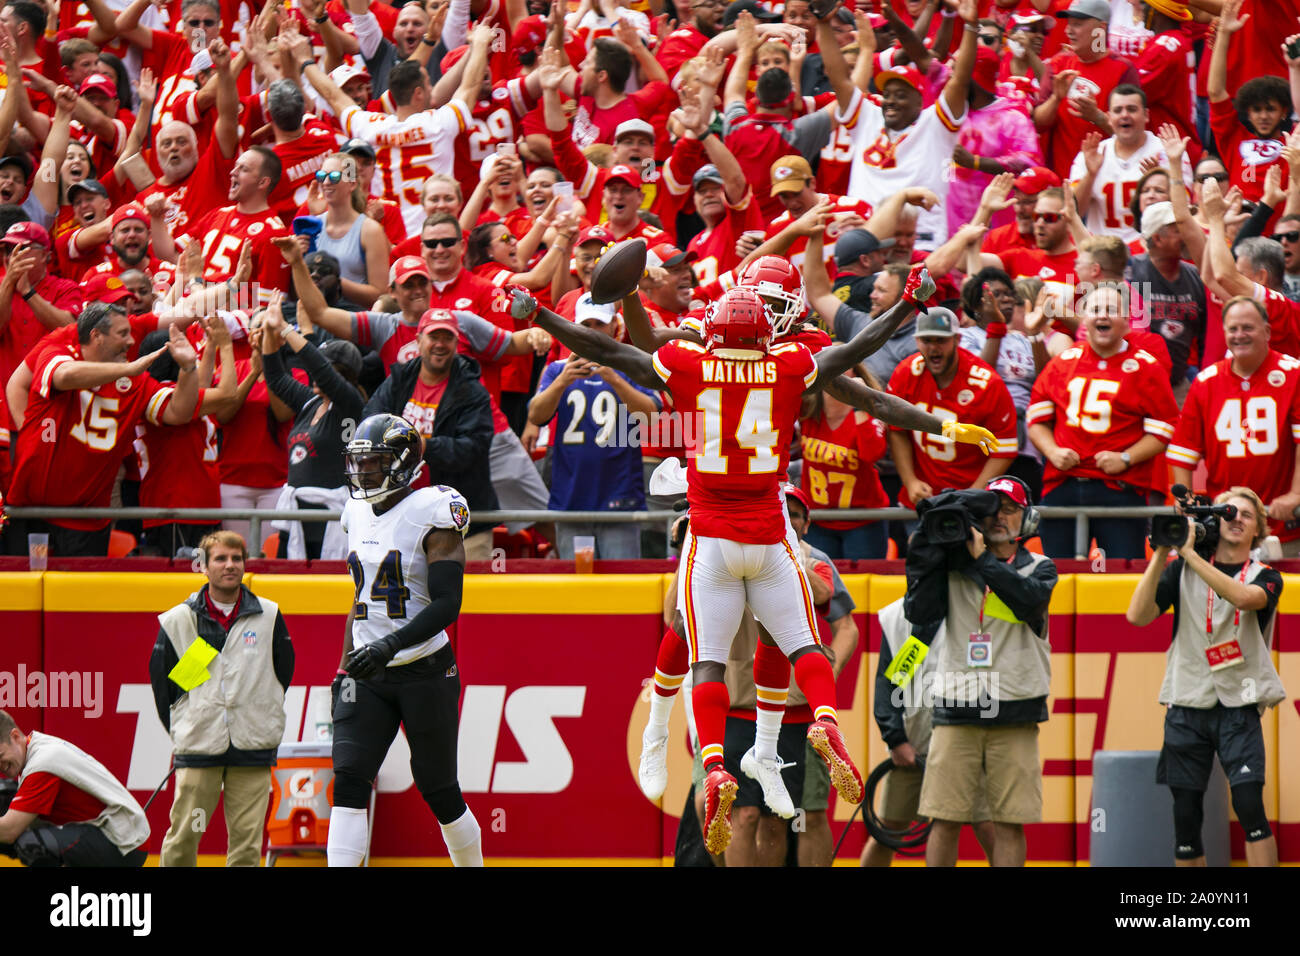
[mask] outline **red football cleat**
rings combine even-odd
[[[706,777],[705,826],[705,838],[707,851],[714,856],[723,853],[729,844],[732,836],[732,829],[730,817],[731,808],[738,791],[738,784],[735,778],[723,769],[715,769]]]
[[[852,804],[860,803],[863,797],[863,778],[849,756],[839,727],[832,722],[820,720],[813,723],[807,734],[807,740],[828,765],[832,782],[840,797]]]

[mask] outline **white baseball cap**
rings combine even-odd
[[[597,320],[606,325],[612,324],[616,317],[616,311],[614,303],[604,304],[598,304],[593,301],[590,293],[586,293],[576,302],[574,322],[579,323],[592,319]]]

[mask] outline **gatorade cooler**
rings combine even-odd
[[[267,866],[273,866],[276,857],[287,853],[324,852],[327,848],[329,819],[331,810],[333,777],[331,753],[332,744],[328,741],[300,743],[284,743],[279,746],[277,766],[273,768],[273,793],[268,828]]]

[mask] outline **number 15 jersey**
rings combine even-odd
[[[427,565],[424,540],[433,529],[451,529],[464,534],[470,519],[468,504],[458,492],[446,486],[431,486],[414,492],[378,516],[368,501],[350,498],[342,512],[341,525],[348,536],[349,552],[347,562],[355,587],[352,641],[355,649],[394,633],[431,602],[427,587]],[[403,665],[431,654],[450,642],[445,629],[425,641],[399,651],[388,666]]]
[[[653,364],[684,420],[694,424],[696,454],[688,460],[688,499],[693,533],[748,544],[776,544],[785,539],[787,522],[779,488],[784,479],[803,392],[817,380],[818,371],[812,352],[799,342],[774,345],[762,360],[736,360],[717,357],[698,344],[679,339],[666,343],[653,355]]]

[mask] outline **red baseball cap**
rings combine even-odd
[[[590,242],[600,242],[603,244],[609,244],[615,242],[613,234],[606,228],[597,224],[589,226],[580,232],[577,239],[576,245],[580,246]]]
[[[874,30],[878,30],[887,26],[889,22],[887,18],[881,14],[871,13],[867,15],[870,27]]]
[[[787,482],[782,484],[782,488],[787,498],[794,498],[804,507],[805,511],[810,513],[812,509],[812,503],[808,496],[804,493],[800,487],[791,483]]]
[[[133,294],[117,275],[106,273],[93,273],[86,279],[81,291],[86,302],[98,301],[107,304],[113,304],[129,297]]]
[[[893,67],[876,74],[875,79],[876,88],[883,92],[885,84],[890,80],[899,80],[907,84],[919,92],[923,92],[923,79],[916,67],[910,64]]]
[[[48,250],[52,247],[48,232],[39,224],[32,222],[21,222],[12,224],[0,238],[0,243],[5,244],[20,245],[34,243],[41,245]]]
[[[150,217],[144,208],[135,203],[130,203],[115,210],[111,218],[111,229],[115,229],[117,225],[126,220],[136,220],[142,223],[147,227],[150,223]]]
[[[546,35],[546,17],[539,15],[532,15],[521,19],[514,29],[511,37],[512,48],[517,52],[530,52],[542,44]]]
[[[403,256],[394,263],[392,268],[393,280],[394,285],[402,285],[410,278],[414,276],[422,276],[427,279],[431,279],[431,275],[423,258],[416,256]]]
[[[665,268],[670,268],[684,262],[692,262],[698,259],[698,254],[693,251],[683,251],[679,249],[671,242],[665,241],[652,246],[648,251],[649,255],[648,262],[652,265],[658,265]]]
[[[464,56],[469,52],[469,45],[463,45],[452,50],[445,54],[440,64],[441,72],[445,74]]]
[[[991,491],[1001,493],[1006,495],[1022,507],[1029,507],[1030,503],[1024,485],[1019,481],[1005,477],[999,477],[989,482],[986,488]]]
[[[606,184],[616,180],[622,180],[632,187],[639,189],[642,185],[642,180],[638,171],[626,164],[617,164],[610,168],[606,180]]]
[[[101,74],[96,73],[86,76],[78,90],[78,95],[84,95],[90,91],[100,92],[111,98],[116,98],[118,93],[116,84],[107,77]]]
[[[423,314],[418,325],[417,334],[443,329],[450,331],[459,337],[459,327],[458,322],[451,310],[441,309],[430,309]]]
[[[1035,195],[1047,188],[1061,187],[1061,178],[1057,173],[1045,167],[1037,166],[1021,172],[1014,181],[1014,187],[1027,195]]]

